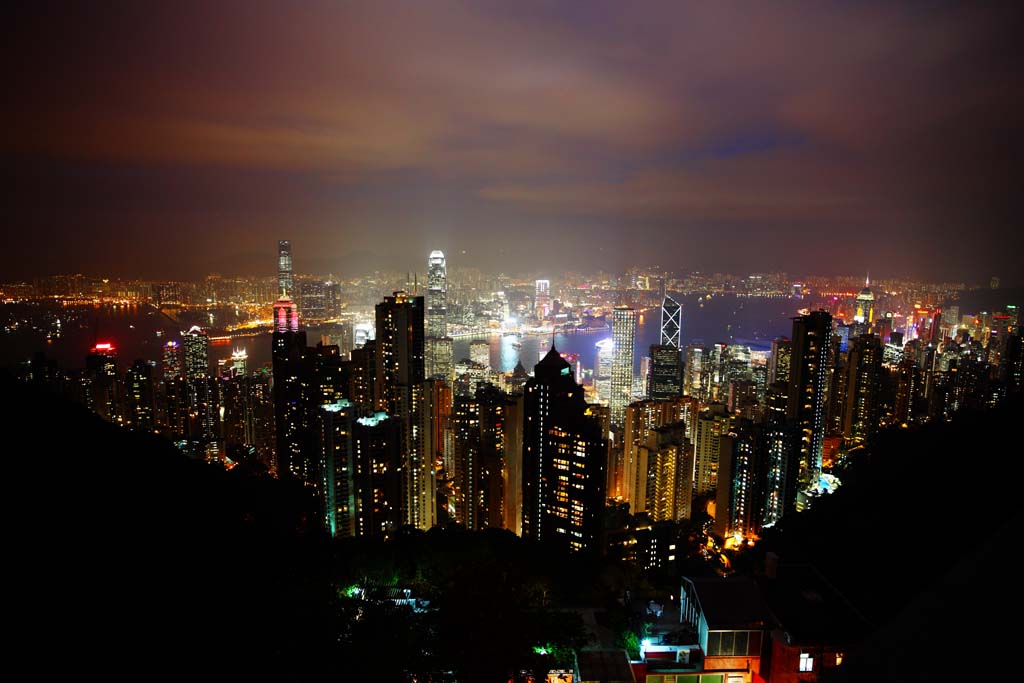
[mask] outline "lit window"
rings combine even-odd
[[[843,653],[838,651],[835,655],[835,662],[836,666],[838,666],[842,664],[843,658]]]
[[[801,653],[800,655],[799,672],[809,672],[813,671],[813,658],[807,653]]]

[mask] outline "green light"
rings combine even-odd
[[[548,654],[548,650],[543,646],[535,646],[533,649],[534,653],[538,654],[539,655],[546,655]]]
[[[385,412],[377,412],[374,416],[360,418],[356,421],[362,425],[372,427],[376,426],[389,417]]]
[[[322,409],[329,412],[340,412],[352,406],[351,402],[345,399],[341,399],[333,403],[321,405]]]

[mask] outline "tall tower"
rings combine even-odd
[[[436,521],[432,426],[426,408],[425,393],[428,388],[425,379],[424,296],[410,296],[403,291],[397,291],[376,305],[376,376],[374,393],[376,409],[398,419],[402,430],[402,522],[421,529],[429,529]]]
[[[299,329],[297,308],[290,298],[283,297],[274,304],[274,331],[272,335],[272,355],[273,393],[276,433],[277,459],[277,475],[282,478],[294,477],[304,481],[311,481],[314,475],[311,469],[312,426],[310,410],[310,398],[312,379],[311,359],[306,344],[306,332]]]
[[[294,296],[293,273],[291,245],[289,240],[278,240],[278,295],[282,298],[289,298]]]
[[[537,318],[541,320],[545,319],[550,312],[550,281],[545,279],[539,279],[535,281],[535,311]]]
[[[438,338],[447,337],[447,280],[446,261],[443,251],[435,250],[430,253],[428,260],[428,307],[426,325],[426,333],[428,337]]]
[[[864,441],[877,431],[879,418],[879,398],[883,348],[879,337],[872,334],[865,334],[856,338],[851,345],[847,370],[846,387],[846,398],[843,423],[845,438]]]
[[[680,345],[681,319],[681,308],[680,304],[670,297],[666,295],[663,300],[661,311],[661,328],[660,345],[665,346],[670,346],[678,349]]]
[[[825,427],[824,414],[828,384],[830,350],[832,330],[832,318],[828,312],[820,310],[793,318],[790,373],[788,390],[787,417],[795,423],[800,432],[798,486],[801,491],[808,491],[817,488],[821,470],[822,449]]]
[[[185,365],[186,375],[190,380],[207,378],[209,371],[209,337],[199,326],[193,326],[185,335]]]
[[[637,323],[635,310],[627,306],[616,306],[613,311],[612,331],[614,344],[611,373],[611,390],[609,403],[612,424],[619,427],[623,425],[625,408],[632,402],[632,396],[634,369],[634,349]]]
[[[525,386],[524,404],[522,506],[523,537],[530,539],[562,544],[574,551],[601,551],[601,522],[604,507],[607,459],[607,442],[603,437],[600,423],[584,399],[582,387],[574,381],[570,366],[553,347],[534,368],[534,375]]]
[[[854,318],[855,322],[861,323],[869,325],[873,322],[874,295],[870,288],[870,279],[866,277],[865,286],[859,293],[856,298],[856,312]]]
[[[428,282],[426,323],[425,360],[425,371],[427,377],[440,377],[451,383],[454,363],[452,339],[448,337],[447,324],[447,279],[446,260],[442,250],[433,250],[428,259]]]

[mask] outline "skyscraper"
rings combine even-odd
[[[162,353],[163,378],[168,381],[180,378],[182,375],[182,367],[179,342],[172,340],[166,343],[163,348]]]
[[[453,345],[447,329],[447,277],[446,260],[442,250],[431,251],[428,261],[428,283],[426,324],[425,331],[425,372],[427,377],[439,377],[451,383],[454,365]]]
[[[275,413],[277,455],[277,475],[282,478],[295,477],[304,482],[314,481],[315,477],[311,455],[312,445],[312,419],[311,410],[312,360],[306,345],[306,332],[299,329],[297,308],[290,298],[283,297],[274,304],[274,331],[272,337],[273,393]]]
[[[185,358],[185,370],[189,380],[206,378],[209,373],[209,338],[206,332],[197,326],[193,326],[184,336]]]
[[[447,336],[447,278],[446,261],[443,251],[435,250],[430,253],[428,260],[428,307],[426,325],[426,337],[442,338]]]
[[[678,347],[667,345],[651,345],[650,350],[650,368],[648,380],[648,397],[653,400],[659,400],[676,398],[683,395],[683,383],[681,355]]]
[[[282,298],[289,298],[295,295],[293,284],[293,270],[290,240],[278,240],[278,295]]]
[[[864,441],[877,431],[879,420],[879,399],[882,365],[882,345],[878,335],[866,334],[856,338],[851,345],[847,369],[845,407],[843,423],[845,438]]]
[[[429,416],[425,411],[425,392],[428,388],[426,384],[424,349],[424,296],[410,296],[403,291],[397,291],[376,305],[376,372],[374,396],[377,410],[397,419],[402,431],[402,470],[403,476],[402,513],[403,523],[422,529],[429,529],[436,520],[434,474],[432,453],[433,439]]]
[[[670,297],[666,295],[663,300],[661,311],[661,328],[660,345],[673,347],[679,350],[680,344],[681,322],[681,308],[680,304]]]
[[[553,347],[534,369],[534,376],[526,383],[524,400],[523,463],[523,537],[560,544],[574,551],[599,551],[601,547],[601,522],[605,501],[607,446],[600,425],[584,398],[582,387],[574,381],[570,366]]]
[[[870,288],[870,281],[868,277],[865,281],[865,286],[858,294],[856,298],[856,312],[854,318],[855,322],[869,325],[873,322],[874,316],[874,295]]]
[[[792,351],[788,392],[787,417],[794,422],[800,431],[798,483],[799,489],[806,492],[817,488],[821,471],[822,448],[825,428],[825,403],[828,386],[829,364],[832,329],[832,318],[828,312],[820,310],[793,318]]]
[[[535,313],[537,318],[541,320],[545,319],[550,312],[550,281],[545,279],[539,279],[535,281]]]
[[[616,306],[613,311],[612,331],[614,344],[611,373],[611,389],[609,403],[612,425],[616,427],[622,427],[625,409],[632,401],[634,366],[634,348],[636,332],[636,311],[628,306]]]

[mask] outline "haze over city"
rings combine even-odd
[[[155,7],[128,2],[21,4],[9,18],[4,75],[18,97],[5,136],[7,278],[70,272],[162,279],[265,272],[262,246],[286,236],[295,242],[297,271],[323,273],[382,267],[420,268],[423,253],[439,247],[456,263],[490,269],[577,268],[621,269],[640,261],[683,271],[856,273],[984,282],[993,275],[1019,280],[1022,101],[1015,3],[793,3],[780,8],[757,4],[429,2],[332,3],[182,2]]]

